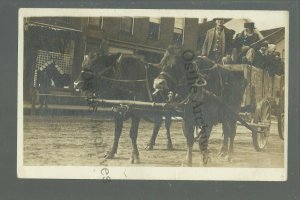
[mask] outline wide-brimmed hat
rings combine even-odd
[[[255,23],[251,22],[245,22],[244,24],[244,28],[245,28],[255,29],[255,25],[254,27]]]

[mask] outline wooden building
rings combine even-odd
[[[138,56],[146,62],[159,63],[167,47],[172,44],[178,44],[187,49],[196,50],[197,46],[197,34],[198,18],[175,18],[123,17],[100,17],[40,17],[26,18],[24,25],[24,99],[30,101],[34,90],[35,71],[39,65],[52,57],[57,57],[65,73],[71,74],[72,83],[77,78],[81,70],[81,65],[84,55],[92,51],[103,51],[108,54],[120,52],[125,54]],[[73,89],[71,84],[69,88],[65,88],[64,91],[69,92]]]

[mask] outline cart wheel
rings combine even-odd
[[[284,139],[284,88],[283,88],[280,93],[279,101],[278,105],[279,109],[279,113],[277,117],[278,121],[278,130],[279,136],[283,141]]]
[[[264,100],[263,102],[258,105],[256,110],[254,122],[258,125],[256,128],[257,132],[252,134],[253,142],[254,146],[257,151],[260,151],[264,149],[267,143],[269,135],[270,135],[271,117],[271,105],[269,101],[268,100]]]
[[[284,139],[284,113],[280,113],[278,116],[278,128],[279,136],[283,141]]]

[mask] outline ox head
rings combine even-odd
[[[154,81],[153,86],[155,90],[154,94],[155,93],[165,90],[172,91],[176,90],[175,89],[178,85],[180,81],[185,75],[184,66],[183,61],[181,56],[182,52],[183,51],[179,48],[175,46],[169,46],[167,50],[163,59],[162,58],[163,69],[162,71]]]
[[[110,67],[111,67],[121,59],[121,54],[105,55],[100,55],[96,53],[90,53],[89,55],[85,55],[84,58],[82,65],[82,70],[79,75],[77,79],[74,83],[74,89],[79,90],[94,92],[104,89],[105,85],[103,80],[101,80],[101,75],[102,75],[107,72]]]
[[[95,61],[94,58],[89,55],[85,55],[84,58],[82,65],[82,70],[79,75],[79,76],[74,83],[74,89],[79,90],[88,90],[88,86],[95,77],[95,74],[92,69],[93,63]]]

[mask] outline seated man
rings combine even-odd
[[[234,30],[227,29],[224,25],[225,20],[221,18],[215,18],[214,21],[216,25],[214,28],[210,29],[207,31],[205,40],[203,44],[202,52],[202,56],[208,57],[209,59],[213,60],[218,63],[222,62],[220,61],[227,62],[231,62],[227,60],[230,58],[230,57],[232,49],[232,42],[233,36],[235,32]]]
[[[277,52],[276,50],[275,55],[275,74],[279,75],[279,76],[283,74],[284,74],[284,63],[281,58],[280,56],[280,52]]]
[[[245,24],[244,22],[244,30],[235,37],[233,44],[234,47],[232,51],[232,61],[235,63],[245,63],[252,64],[254,59],[255,51],[253,47],[251,45],[258,41],[260,39],[258,34],[254,32],[254,23],[250,22],[246,22]]]
[[[270,62],[268,62],[269,57],[268,54],[267,49],[268,51],[268,44],[267,42],[263,42],[260,46],[259,50],[257,51],[255,51],[255,53],[253,57],[253,62],[252,64],[257,67],[265,70],[269,70],[270,65],[269,67]]]
[[[269,44],[268,46],[267,55],[267,59],[266,63],[267,61],[268,71],[270,76],[274,76],[276,72],[277,64],[275,52],[276,50],[276,45],[272,44]]]

